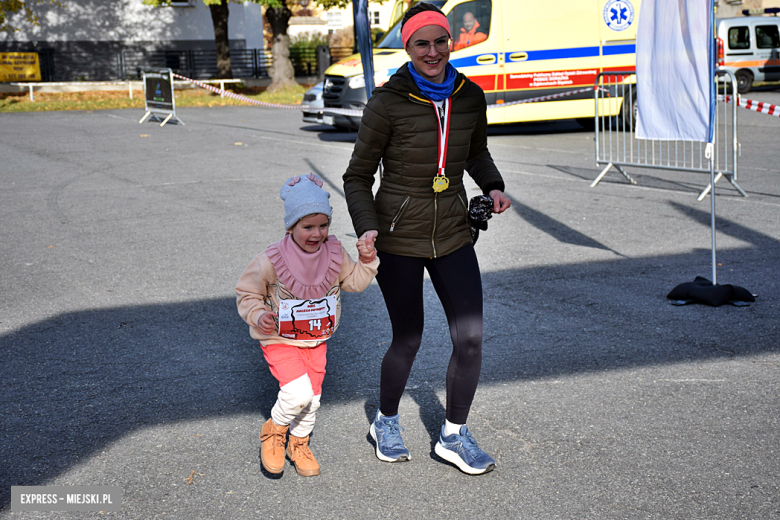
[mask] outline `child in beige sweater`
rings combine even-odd
[[[319,407],[326,362],[326,342],[338,327],[341,310],[340,291],[359,292],[365,289],[376,274],[379,261],[372,243],[358,241],[359,262],[354,262],[336,237],[328,234],[331,215],[328,192],[322,189],[322,181],[312,173],[305,177],[294,177],[285,182],[280,194],[285,206],[285,237],[255,257],[240,277],[235,289],[239,314],[248,323],[251,337],[259,341],[272,374],[279,382],[280,389],[269,419],[263,424],[260,436],[262,465],[271,474],[283,473],[285,453],[301,476],[314,476],[320,473],[319,465],[309,447],[309,435],[314,426],[316,411]]]

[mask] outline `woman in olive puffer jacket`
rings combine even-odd
[[[504,183],[488,151],[486,107],[484,91],[448,64],[451,39],[446,17],[436,8],[422,1],[408,11],[402,23],[402,39],[412,62],[401,67],[385,85],[374,90],[363,115],[354,152],[343,178],[345,195],[356,233],[377,248],[381,263],[377,277],[392,323],[393,339],[381,365],[380,406],[370,431],[375,440],[378,459],[391,462],[407,460],[411,457],[400,438],[397,409],[423,335],[423,269],[427,269],[447,315],[453,343],[453,352],[447,372],[446,383],[447,394],[446,419],[435,453],[471,474],[483,473],[494,468],[494,460],[479,449],[465,424],[475,392],[481,367],[482,320],[482,294],[481,279],[468,221],[468,199],[463,182],[464,170],[494,202],[493,211],[500,214],[511,205],[504,193]],[[380,160],[384,169],[376,196],[371,192]]]
[[[432,180],[436,176],[439,132],[434,105],[420,93],[406,63],[381,87],[375,89],[364,113],[352,158],[344,178],[345,193],[356,232],[359,236],[369,230],[379,230],[376,245],[378,250],[402,255],[434,258],[448,254],[472,241],[466,212],[468,200],[463,183],[464,168],[486,195],[495,190],[504,191],[504,184],[487,148],[487,124],[485,96],[481,88],[459,73],[455,79],[446,168],[450,188],[438,194],[432,190]],[[371,191],[380,158],[383,166],[383,175],[375,200]]]

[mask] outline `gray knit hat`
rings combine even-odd
[[[331,220],[331,207],[328,200],[331,195],[319,186],[323,181],[313,174],[307,176],[293,177],[287,180],[280,190],[280,196],[284,202],[285,212],[284,219],[285,229],[289,230],[302,218],[312,214],[323,213]]]

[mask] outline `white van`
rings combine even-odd
[[[738,92],[743,93],[748,92],[755,81],[780,81],[780,18],[774,17],[755,16],[751,17],[725,18],[716,20],[718,40],[718,65],[734,73],[738,84]]]

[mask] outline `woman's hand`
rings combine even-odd
[[[273,335],[276,331],[276,324],[273,318],[277,317],[277,314],[269,311],[261,315],[257,322],[258,328],[264,335]]]
[[[379,232],[375,230],[369,230],[364,233],[357,242],[357,248],[359,252],[361,262],[366,263],[370,263],[376,256],[377,252],[374,246],[374,243]]]
[[[494,200],[493,212],[498,214],[502,213],[506,210],[511,206],[511,200],[505,196],[503,192],[499,190],[492,190],[488,195]]]

